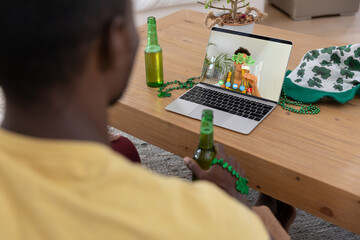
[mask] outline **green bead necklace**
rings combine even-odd
[[[194,81],[196,79],[200,79],[200,77],[193,77],[184,82],[181,82],[178,80],[168,82],[164,83],[161,87],[160,85],[157,96],[160,98],[170,97],[171,95],[171,93],[170,92],[174,90],[185,89],[189,89],[193,87],[194,85],[199,84]],[[178,84],[178,86],[176,87],[172,87],[165,89],[168,86],[172,84]]]
[[[225,163],[224,159],[220,159],[214,158],[211,164],[211,166],[215,165],[216,164],[220,165],[223,169],[225,169],[233,176],[237,179],[236,184],[236,190],[240,192],[241,194],[245,194],[248,195],[249,188],[247,184],[248,183],[248,179],[240,176],[238,172],[231,166],[226,162]]]
[[[303,114],[317,114],[320,112],[320,108],[314,105],[310,104],[309,105],[302,103],[304,102],[296,101],[290,101],[287,97],[285,89],[283,87],[283,95],[281,96],[278,104],[285,110],[296,113]],[[299,108],[301,109],[296,109],[288,105],[293,105],[301,107]]]

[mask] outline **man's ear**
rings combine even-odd
[[[106,71],[110,67],[117,63],[118,58],[126,51],[126,43],[127,45],[126,37],[124,32],[126,23],[124,18],[118,16],[111,20],[110,24],[108,26],[104,31],[102,37],[100,45],[100,66],[101,70]]]

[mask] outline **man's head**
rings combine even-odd
[[[239,47],[234,53],[234,55],[243,54],[244,58],[248,56],[251,56],[250,52],[246,49],[242,47]],[[242,64],[245,62],[239,63],[238,63],[234,61],[234,65],[236,69],[236,70],[241,71],[242,69]]]
[[[132,13],[130,0],[64,0],[30,1],[6,0],[0,3],[0,28],[2,32],[0,40],[0,85],[4,90],[6,99],[16,105],[36,104],[52,98],[51,94],[59,91],[70,92],[81,86],[87,88],[85,81],[80,84],[80,79],[87,74],[101,83],[96,83],[100,94],[105,95],[108,103],[113,102],[120,97],[127,83],[138,41],[132,18]],[[94,82],[89,80],[89,89]]]

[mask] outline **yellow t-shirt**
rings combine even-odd
[[[270,239],[260,219],[250,210],[209,183],[201,181],[194,184],[175,178],[158,176],[136,164],[130,162],[104,145],[90,142],[41,139],[21,135],[0,129],[0,239],[13,240],[39,239],[54,240],[75,240],[146,239],[214,239],[218,240],[225,239]]]

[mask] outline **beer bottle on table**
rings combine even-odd
[[[148,17],[147,21],[148,29],[148,36],[147,45],[145,49],[145,58],[146,78],[146,82],[148,86],[153,87],[158,87],[163,85],[163,65],[162,50],[158,42],[156,23],[155,17]]]
[[[216,151],[214,147],[213,136],[213,111],[208,109],[204,109],[202,113],[199,141],[198,148],[195,152],[193,158],[200,166],[202,169],[206,170],[210,168],[211,164],[211,163],[216,156]],[[196,178],[193,174],[193,180],[196,180]]]

